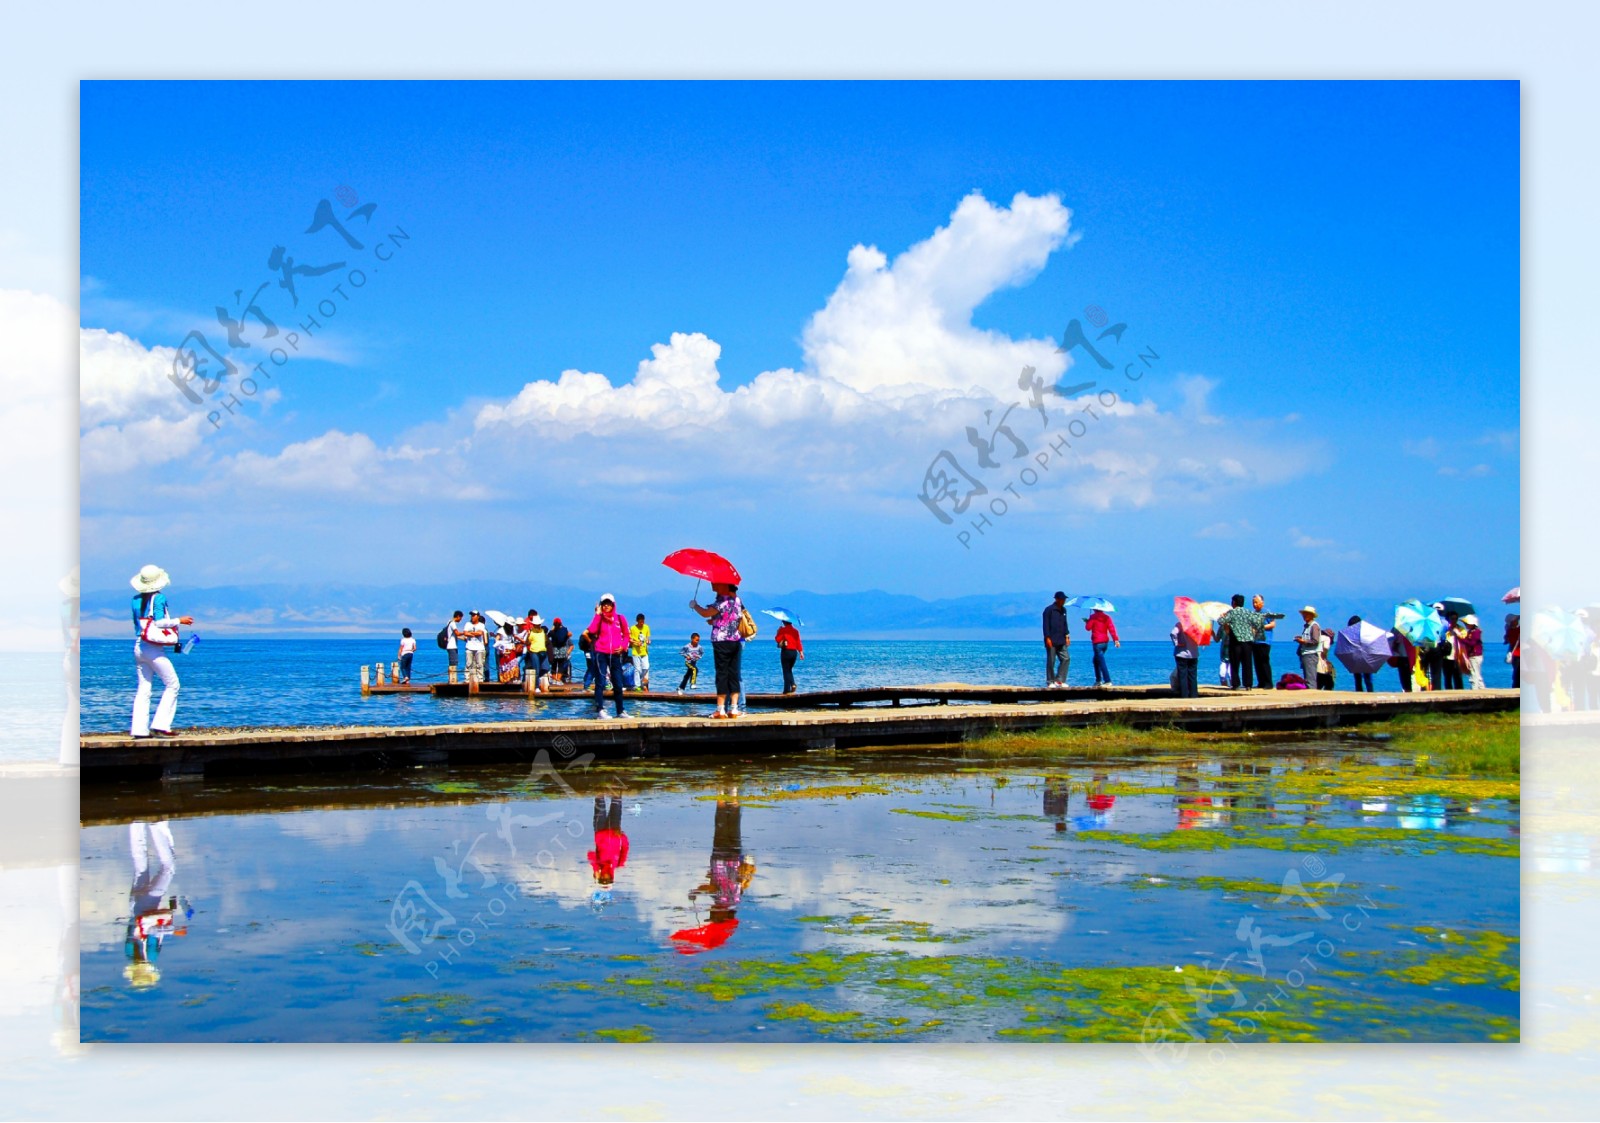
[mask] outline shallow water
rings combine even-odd
[[[1514,798],[1381,793],[1395,770],[1353,769],[1351,742],[1307,742],[1244,761],[996,762],[947,750],[573,767],[559,777],[504,770],[418,770],[358,787],[130,786],[85,799],[82,840],[82,1029],[84,1040],[638,1040],[709,1041],[1117,1039],[1171,1051],[1195,1040],[1514,1040],[1518,1033],[1518,804]],[[130,819],[168,816],[175,852],[168,879],[146,884],[146,930],[183,932],[130,941]],[[595,797],[610,790],[629,851],[607,890],[585,856],[595,845]],[[1372,795],[1328,795],[1354,776]]]
[[[410,725],[574,717],[586,711],[587,700],[510,697],[436,699],[428,695],[360,696],[359,671],[361,665],[396,659],[392,642],[371,640],[229,640],[204,638],[195,651],[174,661],[182,680],[177,725],[182,728],[338,724]],[[796,666],[800,690],[955,681],[986,684],[1042,685],[1042,645],[1026,642],[816,640],[806,643],[807,658]],[[84,640],[82,650],[82,726],[85,731],[126,731],[135,686],[130,641]],[[1173,667],[1168,643],[1130,641],[1106,654],[1116,683],[1126,685],[1165,683]],[[744,654],[744,685],[749,693],[776,692],[782,687],[778,657],[771,643],[756,641]],[[653,658],[654,687],[675,690],[683,669],[675,651],[688,638],[659,636]],[[446,653],[430,645],[419,650],[413,679],[418,682],[443,679]],[[1068,679],[1070,685],[1087,686],[1093,679],[1090,646],[1076,643]],[[1484,664],[1487,686],[1510,686],[1510,669],[1493,648]],[[1216,682],[1218,662],[1213,648],[1201,653],[1202,682]],[[710,654],[704,657],[698,692],[712,708]],[[1275,674],[1290,669],[1290,644],[1277,644],[1272,654]],[[634,703],[640,715],[684,712],[678,705]],[[1390,670],[1376,676],[1380,689],[1396,689],[1396,671]],[[1341,673],[1336,684],[1341,691],[1352,688],[1351,676]]]

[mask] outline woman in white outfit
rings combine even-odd
[[[169,650],[179,644],[178,625],[192,625],[192,617],[172,618],[163,591],[170,581],[169,575],[157,565],[146,565],[130,582],[136,594],[132,599],[132,614],[136,638],[134,652],[138,685],[133,707],[131,732],[134,737],[175,736],[172,730],[179,688],[179,679],[169,657]],[[158,677],[163,687],[153,724],[150,715],[152,685]]]

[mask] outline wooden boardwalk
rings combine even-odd
[[[135,739],[123,734],[89,734],[80,739],[83,783],[138,777],[176,779],[283,771],[392,768],[424,764],[468,764],[534,760],[542,750],[560,762],[593,753],[596,758],[731,753],[745,754],[902,744],[951,744],[998,731],[1117,722],[1137,727],[1169,726],[1196,731],[1285,730],[1334,727],[1424,712],[1475,713],[1516,710],[1520,699],[1514,690],[1371,694],[1347,692],[1205,690],[1199,699],[1178,699],[1164,687],[1123,687],[1089,691],[1048,691],[1014,687],[937,684],[882,689],[898,697],[835,703],[825,710],[812,695],[788,695],[784,712],[750,713],[736,720],[715,720],[707,713],[600,720],[589,717],[414,726],[298,727],[187,731],[171,739]]]

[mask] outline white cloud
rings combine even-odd
[[[987,481],[997,493],[1070,429],[1072,450],[1055,456],[1036,489],[1012,499],[1026,507],[1049,495],[1090,511],[1207,498],[1290,479],[1307,469],[1315,449],[1292,449],[1273,439],[1271,423],[1221,422],[1208,405],[1215,382],[1192,373],[1138,383],[1137,392],[1180,395],[1177,413],[1109,396],[1109,383],[1071,400],[1047,395],[1047,423],[1026,403],[1018,372],[1030,365],[1046,387],[1058,384],[1068,365],[1051,340],[1017,339],[973,325],[974,310],[1000,288],[1029,281],[1069,239],[1069,213],[1057,197],[1018,194],[1006,208],[973,193],[959,203],[948,223],[892,260],[872,246],[851,249],[844,278],[802,331],[802,368],[764,371],[744,386],[724,388],[718,367],[722,347],[703,333],[672,333],[623,383],[581,368],[529,382],[510,399],[482,404],[385,449],[363,433],[334,430],[274,453],[250,452],[219,461],[201,482],[182,485],[197,492],[232,486],[401,500],[423,496],[481,499],[515,496],[525,479],[514,472],[486,485],[485,464],[538,464],[545,479],[581,479],[623,490],[622,501],[650,503],[715,493],[726,503],[751,497],[817,497],[859,511],[909,510],[929,465],[945,449],[982,473],[969,433],[996,441]],[[167,417],[184,402],[164,374],[172,352],[157,348],[123,357],[139,376],[95,391],[114,415],[147,403]],[[994,427],[1004,422],[1029,449],[1023,458]],[[125,451],[131,435],[119,431],[101,438]],[[169,387],[165,398],[149,396],[157,382]],[[138,346],[118,336],[122,352]]]
[[[1298,528],[1289,528],[1289,537],[1296,548],[1317,550],[1330,548],[1336,544],[1333,539],[1315,538],[1305,533]]]
[[[439,449],[420,449],[407,445],[383,450],[366,434],[331,430],[316,437],[289,445],[272,457],[251,451],[242,452],[225,462],[230,482],[274,491],[360,494],[375,501],[397,501],[429,495],[467,500],[484,498],[488,493],[482,483],[471,478],[462,460]]]
[[[1242,519],[1235,521],[1226,521],[1210,524],[1196,531],[1194,536],[1199,538],[1218,539],[1234,539],[1249,536],[1255,534],[1255,527],[1247,520]]]
[[[90,329],[79,332],[80,465],[85,476],[122,472],[140,465],[153,465],[189,456],[200,444],[206,422],[203,411],[188,400],[171,377],[176,350],[168,347],[149,348],[123,334]]]

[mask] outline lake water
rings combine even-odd
[[[1140,761],[990,760],[971,747],[600,765],[555,776],[510,769],[413,770],[354,781],[112,786],[84,793],[81,869],[82,1033],[85,1041],[822,1041],[1136,1040],[1159,1052],[1196,1040],[1511,1041],[1519,1036],[1519,807],[1514,791],[1423,791],[1382,743],[1346,739],[1281,741],[1264,756],[1216,760],[1170,754]]]
[[[360,696],[359,671],[361,665],[395,661],[395,643],[379,640],[232,640],[204,638],[192,654],[175,660],[182,682],[177,725],[181,728],[265,725],[430,724],[577,716],[587,710],[582,700],[509,697],[436,699],[429,695]],[[979,684],[1041,685],[1044,680],[1042,643],[1015,641],[840,641],[810,640],[796,672],[800,690],[955,681]],[[82,646],[81,725],[86,733],[127,730],[134,685],[130,640],[84,640]],[[1165,683],[1172,670],[1171,647],[1165,642],[1129,642],[1106,653],[1114,682],[1125,685]],[[748,693],[777,692],[782,686],[776,647],[758,638],[745,653],[744,682]],[[654,688],[676,688],[683,667],[676,651],[688,636],[669,638],[659,635],[652,655]],[[440,680],[446,671],[446,654],[429,642],[418,652],[413,681]],[[1068,683],[1088,686],[1093,680],[1090,645],[1075,642]],[[1511,685],[1502,645],[1487,649],[1484,672],[1489,687]],[[1217,649],[1205,648],[1201,660],[1202,682],[1217,682]],[[1291,668],[1292,644],[1274,644],[1274,675]],[[703,660],[699,691],[709,697],[712,676],[709,652]],[[676,705],[637,703],[640,714],[683,712]],[[1398,673],[1390,668],[1376,676],[1380,689],[1396,689]],[[1337,688],[1349,690],[1353,681],[1341,668]]]

